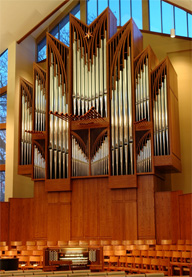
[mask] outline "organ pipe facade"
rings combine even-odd
[[[33,179],[45,179],[47,191],[64,191],[71,190],[70,180],[74,178],[80,178],[104,176],[109,178],[109,188],[137,187],[137,174],[155,174],[157,168],[159,172],[175,172],[181,170],[179,146],[179,140],[177,146],[173,141],[174,136],[177,136],[179,131],[178,124],[172,124],[176,112],[178,116],[177,79],[176,73],[167,57],[161,64],[149,46],[143,50],[142,35],[132,19],[117,31],[116,19],[111,10],[107,9],[88,26],[70,14],[70,47],[65,45],[50,34],[47,34],[47,48],[46,71],[38,64],[34,64],[33,95],[32,88],[27,81],[21,81],[20,144],[20,167],[31,162],[31,145],[33,145]],[[123,182],[119,182],[122,178]]]

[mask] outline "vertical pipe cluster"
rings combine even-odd
[[[169,155],[170,150],[169,149],[169,142],[168,121],[168,116],[167,85],[167,79],[166,74],[161,74],[158,79],[158,85],[154,93],[153,110],[154,130],[154,155],[157,156],[165,155]]]
[[[45,123],[46,103],[45,88],[43,85],[39,75],[37,74],[36,73],[35,80],[35,131],[45,131]]]
[[[77,139],[73,136],[72,137],[72,175],[73,177],[80,176],[88,176],[89,174],[89,159],[88,157],[82,149],[81,145],[80,144]]]
[[[96,111],[103,117],[107,117],[107,84],[106,61],[106,41],[107,33],[105,30],[99,41],[101,42],[98,42],[95,53],[91,58],[89,52],[88,54],[88,50],[83,43],[84,40],[77,35],[77,32],[74,31],[73,50],[73,91],[72,95],[73,101],[73,114],[78,115],[84,115],[91,107],[95,107]]]
[[[45,178],[45,159],[42,154],[41,152],[35,144],[34,146],[34,179],[38,179]]]
[[[111,110],[111,153],[112,157],[111,159],[112,163],[111,164],[112,168],[111,173],[113,175],[126,175],[134,173],[133,158],[133,145],[132,106],[132,91],[131,68],[131,50],[129,46],[127,53],[124,54],[122,61],[122,67],[120,67],[119,78],[117,77],[114,88],[112,89]],[[116,69],[118,71],[118,64]]]
[[[21,88],[21,104],[22,108],[21,125],[21,165],[26,165],[31,164],[31,160],[32,142],[32,135],[28,132],[32,131],[32,101],[30,96],[29,98],[29,93],[27,93],[28,88],[27,90],[23,85]]]
[[[108,167],[109,151],[108,138],[107,133],[99,142],[99,143],[93,157],[91,161],[91,175],[107,175],[108,173]]]
[[[139,150],[137,156],[137,173],[151,172],[152,168],[151,151],[151,139],[149,138],[145,139],[144,139],[143,143],[140,145]]]
[[[68,178],[68,122],[50,114],[49,117],[49,170],[50,174],[49,179]],[[49,110],[53,112],[63,113],[64,114],[68,112],[68,106],[66,94],[66,84],[62,80],[62,74],[58,67],[59,65],[56,60],[54,55],[51,51],[51,60],[49,70],[49,85],[50,89],[49,102]]]
[[[150,117],[149,94],[149,81],[148,62],[148,58],[146,57],[137,67],[137,72],[135,78],[136,78],[135,91],[135,97],[136,117],[136,121],[139,121],[145,119],[148,121],[150,121]]]

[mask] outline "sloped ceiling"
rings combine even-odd
[[[4,0],[0,0],[0,53],[2,53],[13,41],[18,40],[22,37],[42,20],[58,6],[64,1],[62,0]],[[169,1],[172,2],[192,11],[192,0],[173,0]],[[51,17],[49,21],[51,21],[55,18],[62,12],[63,8],[56,13],[56,14]],[[38,35],[35,31],[34,36]],[[43,26],[40,27],[43,29]]]

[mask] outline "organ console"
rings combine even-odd
[[[99,246],[93,246],[89,247],[72,247],[52,248],[54,247],[45,248],[44,251],[43,266],[45,270],[49,270],[50,268],[55,266],[58,270],[59,270],[63,269],[67,267],[67,268],[75,270],[76,269],[88,269],[88,268],[96,270],[103,270],[103,248]]]
[[[33,86],[22,78],[20,85],[20,104],[19,173],[22,174],[26,165],[31,165],[33,169],[32,176],[34,180],[40,179],[45,180],[45,187],[47,191],[71,191],[71,178],[94,178],[101,176],[109,179],[109,188],[122,188],[137,187],[137,175],[159,172],[177,172],[181,170],[179,137],[178,114],[177,76],[168,58],[160,63],[149,46],[143,50],[142,35],[132,19],[117,31],[116,19],[111,10],[107,9],[88,26],[70,14],[70,47],[67,46],[47,32],[47,48],[46,71],[38,64],[34,64]],[[62,259],[58,254],[60,250],[55,250],[58,259]],[[85,262],[89,262],[88,255]]]

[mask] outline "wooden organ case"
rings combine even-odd
[[[68,214],[70,225],[67,239],[88,238],[109,238],[122,239],[155,238],[155,221],[154,194],[164,177],[164,173],[181,172],[177,83],[177,76],[168,58],[160,63],[150,46],[144,49],[142,35],[132,18],[117,31],[117,20],[109,8],[102,13],[88,26],[70,14],[70,47],[67,46],[47,32],[47,48],[46,71],[38,64],[34,63],[33,85],[21,78],[20,93],[19,165],[18,173],[31,176],[38,187],[39,182],[43,182],[44,190],[50,197],[55,193],[65,192],[70,194],[70,208]],[[102,218],[102,211],[106,206],[110,218],[108,222],[110,227],[117,226],[117,216],[113,217],[112,212],[117,212],[118,201],[122,201],[124,216],[122,220],[122,227],[126,220],[126,216],[132,218],[126,207],[134,207],[134,217],[133,222],[135,233],[123,231],[119,232],[111,231],[107,235]],[[106,205],[102,202],[93,201],[97,209],[95,219],[102,222],[93,226],[84,226],[79,220],[77,224],[73,218],[78,219],[78,210],[83,214],[83,218],[89,222],[90,217],[85,212],[90,202],[86,191],[82,191],[84,185],[87,191],[91,190],[91,198],[96,193],[100,201],[110,198]],[[143,218],[150,212],[145,232],[139,223],[146,224]],[[150,195],[151,199],[147,210],[144,203]],[[100,186],[105,188],[105,198],[99,191]],[[95,206],[90,210],[95,216]],[[148,228],[151,222],[153,229]],[[44,232],[43,238],[48,235]]]

